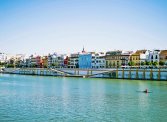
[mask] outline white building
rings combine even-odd
[[[58,54],[57,56],[57,60],[58,64],[57,68],[63,68],[64,66],[64,60],[66,57],[66,55],[64,54]]]
[[[0,62],[6,62],[7,58],[7,55],[4,53],[0,53]]]
[[[154,51],[149,51],[148,61],[151,62],[158,62],[159,64],[159,56],[160,50],[152,50]]]
[[[65,55],[63,54],[52,53],[54,54],[49,54],[48,57],[48,67],[51,68],[49,67],[56,68],[63,68],[64,66],[64,61]]]
[[[92,53],[92,60],[91,67],[94,68],[105,68],[105,63],[106,65],[105,58],[105,53],[101,52],[99,53]]]
[[[75,54],[70,54],[68,62],[68,68],[78,68],[79,66],[79,53],[73,53]]]
[[[58,65],[57,62],[58,58],[57,53],[52,53],[54,54],[49,54],[48,57],[48,65],[49,69],[51,67],[55,67],[53,66]]]
[[[149,52],[151,51],[147,50],[141,50],[140,57],[140,64],[143,62],[145,62],[149,60]]]

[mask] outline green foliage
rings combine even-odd
[[[58,66],[58,62],[56,62],[54,63],[50,64],[54,67]]]
[[[112,65],[110,61],[109,65],[110,69]]]
[[[114,61],[113,64],[114,68],[116,65]]]
[[[158,64],[158,62],[153,62],[152,64],[155,66],[159,65]]]
[[[14,64],[7,64],[6,67],[9,68],[14,68]]]
[[[127,64],[130,66],[134,66],[136,64],[132,61],[131,61]]]
[[[47,68],[47,67],[46,63],[43,67],[46,68]]]
[[[0,62],[0,67],[6,66],[5,65],[5,63],[4,62]]]
[[[165,66],[165,62],[161,61],[160,60],[159,65],[163,66],[164,64]]]
[[[141,62],[142,67],[143,66],[146,65],[146,62]]]
[[[151,66],[152,64],[152,62],[146,62],[146,65]]]
[[[32,64],[31,66],[32,68],[36,68],[38,66],[36,64]]]

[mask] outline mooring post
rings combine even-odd
[[[143,71],[143,79],[145,79],[145,68]]]
[[[118,78],[118,67],[116,70],[116,78]]]
[[[78,76],[79,74],[79,68],[77,74]]]
[[[153,77],[153,72],[151,68],[150,73],[150,78],[152,81]]]
[[[74,73],[76,76],[76,69],[74,69]]]
[[[124,69],[123,67],[122,73],[122,77],[124,80]]]
[[[131,79],[131,69],[129,69],[129,79]]]
[[[161,78],[161,72],[159,67],[158,74],[158,80],[162,79]]]
[[[138,79],[138,67],[136,70],[136,79]]]

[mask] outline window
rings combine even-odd
[[[159,59],[158,58],[157,54],[155,59]]]

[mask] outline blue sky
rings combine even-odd
[[[33,53],[46,54],[50,52],[67,53],[74,52],[78,52],[82,50],[83,44],[87,51],[105,51],[117,49],[127,50],[148,49],[167,49],[167,0],[0,0],[0,45],[1,43],[0,51],[8,53],[24,53],[31,54]]]

